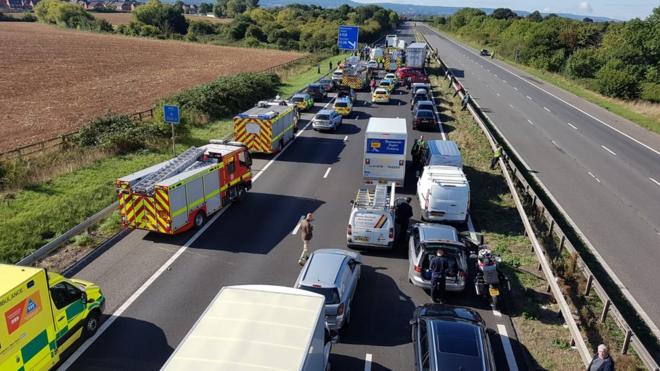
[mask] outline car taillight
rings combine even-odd
[[[422,271],[422,267],[417,265],[414,266],[414,271],[418,273],[421,273]]]
[[[390,227],[392,228],[389,228],[389,238],[392,239],[394,238],[394,228]]]
[[[352,234],[352,226],[349,224],[348,223],[347,230],[347,235],[351,236]]]
[[[339,305],[337,309],[337,316],[340,316],[344,314],[344,305],[343,303]]]

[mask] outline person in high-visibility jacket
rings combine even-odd
[[[491,161],[490,168],[492,170],[494,170],[499,159],[502,155],[502,147],[499,145],[498,145],[495,150]]]

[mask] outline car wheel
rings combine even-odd
[[[84,336],[89,337],[93,336],[99,328],[100,320],[100,315],[98,310],[93,310],[87,317],[84,324]]]
[[[206,220],[206,216],[204,212],[205,211],[199,211],[195,216],[194,220],[194,224],[195,228],[201,228],[204,224]]]

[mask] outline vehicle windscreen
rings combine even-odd
[[[432,111],[426,110],[421,110],[417,111],[417,117],[420,118],[433,118],[434,115]]]
[[[315,92],[320,90],[320,87],[316,86],[309,86],[307,89],[308,92]]]
[[[316,293],[325,296],[325,304],[338,304],[340,300],[339,301],[339,296],[338,292],[336,288],[327,288],[308,286],[303,286],[299,287],[304,290]]]
[[[468,196],[466,187],[462,185],[458,186],[442,186],[435,184],[432,188],[431,207],[435,209],[442,208],[445,206],[443,205],[449,201],[453,203],[460,201],[466,201]]]
[[[377,90],[376,89],[375,94],[380,95],[387,95],[387,92],[383,90]]]
[[[330,116],[326,114],[318,114],[316,117],[317,120],[329,120],[330,118]]]
[[[335,107],[338,107],[343,108],[348,107],[348,103],[346,102],[336,102],[335,105]]]
[[[479,357],[480,354],[478,342],[479,334],[476,326],[460,322],[440,321],[430,321],[430,326],[432,326],[435,337],[435,343],[439,352],[456,354],[471,357]]]
[[[433,111],[433,107],[434,108],[432,104],[418,104],[418,110],[426,110]]]

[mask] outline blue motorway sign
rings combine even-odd
[[[404,154],[405,146],[405,139],[391,139],[371,138],[367,138],[367,153],[378,154],[396,155],[400,155]]]
[[[358,46],[359,26],[339,26],[338,35],[338,48],[342,50],[357,50]]]
[[[173,124],[179,124],[180,120],[180,111],[178,106],[170,105],[164,105],[163,108],[165,122]]]

